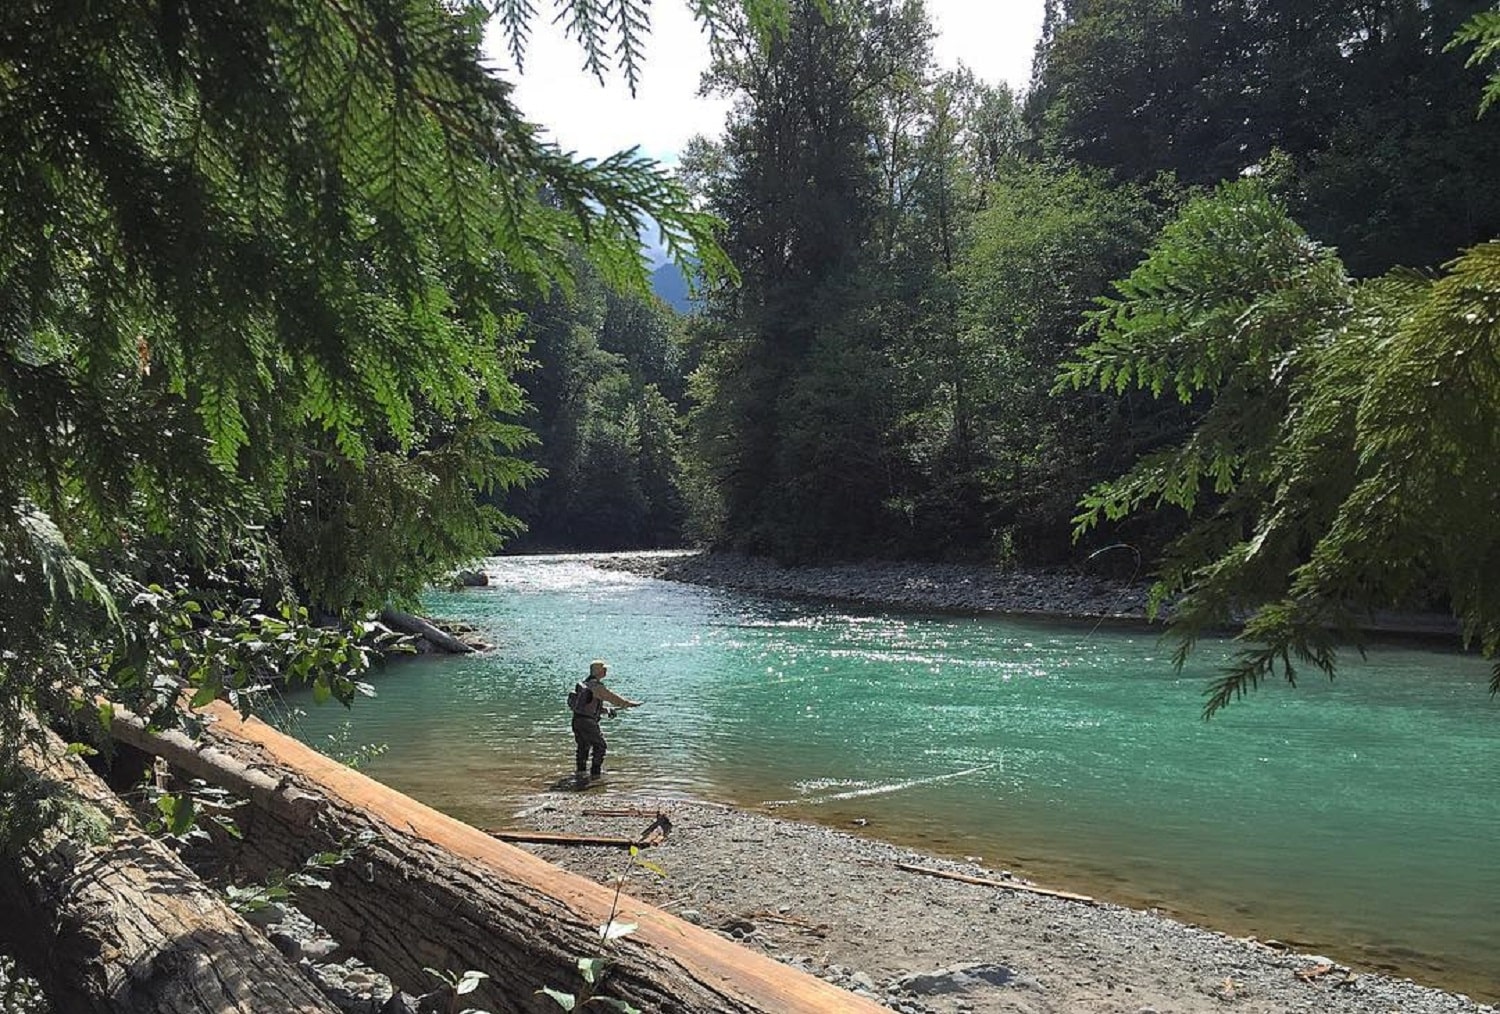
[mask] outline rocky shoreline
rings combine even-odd
[[[536,795],[511,825],[566,834],[630,837],[664,817],[669,830],[634,860],[622,849],[590,846],[520,845],[556,865],[610,886],[625,878],[619,919],[629,921],[636,900],[649,903],[902,1014],[1315,1014],[1495,1014],[1495,1008],[1458,994],[1348,967],[1327,956],[1299,952],[1277,942],[1238,938],[1173,920],[1160,912],[1030,890],[1028,882],[984,865],[981,856],[957,862],[834,829],[701,801],[612,793],[606,788],[582,792],[552,791]],[[273,905],[249,918],[344,1014],[419,1014],[446,1010],[452,997],[440,987],[423,996],[409,995],[347,953],[291,903]],[[538,982],[567,991],[573,984]]]
[[[591,566],[653,578],[783,597],[816,598],[874,606],[972,613],[1001,613],[1039,618],[1102,620],[1147,625],[1149,581],[1142,574],[1128,581],[1081,569],[1002,568],[977,564],[877,561],[823,565],[785,566],[765,558],[718,552],[668,552],[584,555]]]
[[[889,609],[1005,615],[1043,620],[1080,621],[1163,630],[1172,608],[1168,602],[1153,617],[1148,610],[1151,579],[1142,569],[1126,580],[1104,570],[1078,566],[1048,569],[906,561],[863,561],[855,563],[786,566],[769,559],[728,552],[662,551],[578,555],[597,568],[659,579],[788,598],[812,598]],[[1382,612],[1366,617],[1360,625],[1365,635],[1376,640],[1418,643],[1446,650],[1457,648],[1462,640],[1459,625],[1451,614],[1420,612]]]

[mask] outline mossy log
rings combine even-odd
[[[432,988],[433,980],[424,969],[479,970],[491,975],[475,998],[477,1006],[500,1010],[557,1012],[556,1002],[536,992],[544,986],[568,992],[581,988],[577,960],[601,953],[600,928],[610,918],[614,888],[579,877],[404,796],[253,719],[243,720],[226,706],[211,705],[209,731],[196,743],[179,734],[149,732],[117,716],[116,735],[189,774],[248,796],[254,805],[241,809],[244,836],[236,858],[251,873],[297,868],[309,854],[339,847],[358,835],[368,838],[351,860],[328,873],[331,889],[300,892],[296,903],[347,949],[412,993]],[[604,993],[652,1012],[724,1012],[730,1014],[852,1011],[872,1014],[885,1009],[623,894],[615,919],[637,924],[635,931],[609,945],[616,961]]]
[[[12,952],[40,982],[56,1010],[80,1014],[336,1014],[336,1009],[258,932],[235,913],[164,845],[147,835],[110,788],[48,730],[36,742],[22,744],[17,753],[24,784],[8,787],[6,825],[14,835],[0,864],[0,932]]]

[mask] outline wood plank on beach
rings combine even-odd
[[[494,829],[484,828],[484,833],[502,841],[517,843],[548,844],[571,846],[632,847],[648,846],[655,843],[641,838],[573,834],[514,829]]]
[[[1075,893],[1044,888],[1018,882],[981,878],[913,864],[898,862],[895,867],[902,870],[967,883],[1029,893],[1092,904],[1098,903],[1092,897]]]

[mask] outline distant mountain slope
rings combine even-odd
[[[686,314],[694,312],[699,308],[690,295],[686,277],[676,263],[668,262],[663,264],[652,273],[651,282],[653,291],[664,301],[680,313]]]

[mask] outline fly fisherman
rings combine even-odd
[[[608,671],[606,663],[596,659],[590,664],[588,677],[576,684],[567,698],[572,714],[571,724],[576,743],[575,779],[579,786],[600,778],[607,745],[600,726],[600,714],[606,704],[616,708],[634,708],[642,703],[619,696],[605,687],[603,683]]]

